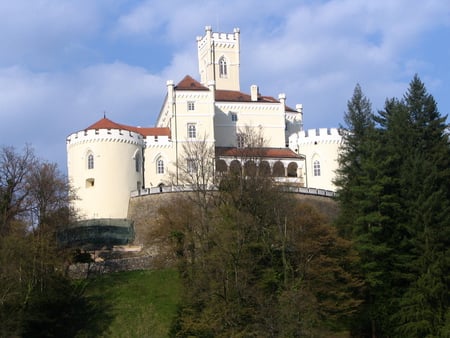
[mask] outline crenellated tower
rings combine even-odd
[[[211,26],[205,26],[205,36],[201,37],[197,37],[199,69],[201,83],[206,86],[212,81],[214,81],[217,89],[240,91],[240,30],[236,27],[233,33],[213,33]]]

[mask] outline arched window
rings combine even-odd
[[[285,169],[284,164],[280,161],[276,161],[273,166],[272,175],[275,177],[285,177]]]
[[[288,177],[297,177],[297,171],[298,167],[297,163],[293,162],[292,162],[290,163],[289,164],[287,170]]]
[[[313,164],[314,177],[315,176],[321,176],[321,171],[320,162],[317,160],[315,160]]]
[[[230,172],[232,172],[234,174],[241,174],[241,163],[237,160],[232,160],[229,167]]]
[[[94,167],[94,155],[91,153],[90,153],[87,158],[87,165],[88,169],[93,169]]]
[[[220,160],[216,160],[216,171],[219,172],[223,173],[227,172],[228,167],[227,166],[226,162],[224,160],[218,159]]]
[[[221,57],[219,61],[219,75],[222,79],[223,78],[227,77],[227,63],[224,57]]]
[[[259,165],[259,174],[262,176],[267,177],[265,176],[270,176],[271,172],[270,166],[269,162],[265,161],[261,161],[261,163]]]
[[[257,171],[257,167],[254,161],[250,160],[248,161],[246,161],[244,165],[244,172],[246,176],[248,176],[252,177],[256,176]]]
[[[164,174],[165,169],[164,167],[164,163],[163,159],[158,159],[157,162],[157,174]]]

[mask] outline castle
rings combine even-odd
[[[177,172],[182,164],[195,169],[183,152],[187,145],[197,142],[203,142],[215,149],[215,162],[214,167],[216,171],[245,170],[252,166],[265,171],[279,181],[295,186],[334,190],[333,181],[341,138],[337,129],[322,129],[303,130],[303,109],[300,103],[293,109],[286,104],[286,96],[280,93],[277,98],[260,94],[258,86],[252,85],[248,94],[240,89],[240,32],[238,28],[231,33],[215,33],[208,25],[203,36],[197,38],[199,81],[188,75],[175,85],[173,81],[167,81],[167,93],[154,128],[134,127],[112,121],[105,116],[83,130],[73,133],[67,137],[68,177],[78,196],[75,206],[82,219],[127,219],[130,196],[153,190],[161,191],[169,185],[179,185]],[[248,147],[248,133],[258,135],[264,141],[258,147],[259,158],[256,164],[238,157],[239,150]]]

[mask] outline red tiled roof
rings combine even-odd
[[[216,101],[239,102],[253,102],[250,95],[239,91],[227,90],[220,90],[216,89],[215,93],[215,97]],[[175,87],[175,89],[180,90],[209,90],[209,89],[196,80],[187,74]],[[279,103],[280,101],[270,96],[266,96],[258,95],[258,100],[255,102]],[[288,106],[285,106],[286,111],[296,112],[296,110]]]
[[[175,87],[176,90],[209,90],[208,88],[204,86],[199,82],[188,75],[186,75]]]
[[[216,90],[215,97],[216,101],[241,102],[253,102],[250,95],[239,91],[225,90]],[[280,101],[270,96],[264,96],[258,95],[258,99],[256,102],[279,103]],[[298,112],[296,110],[290,107],[285,105],[285,110],[292,112]]]
[[[252,102],[251,97],[250,95],[239,91],[227,90],[216,90],[215,95],[216,102],[217,101],[225,101]],[[272,97],[268,96],[264,96],[258,95],[258,102],[280,103],[279,102],[279,101]]]
[[[303,157],[293,151],[289,148],[247,148],[225,147],[216,147],[215,150],[216,156],[231,157],[252,157],[275,158],[291,158],[302,159]]]
[[[170,128],[151,128],[136,127],[119,124],[105,117],[104,117],[90,126],[84,130],[99,129],[118,129],[130,131],[138,133],[144,136],[170,136]]]

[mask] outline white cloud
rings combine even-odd
[[[275,96],[285,91],[290,106],[304,103],[305,125],[310,128],[338,126],[355,85],[358,81],[376,109],[381,109],[386,97],[402,95],[414,73],[418,74],[447,101],[449,80],[442,70],[447,67],[435,65],[432,55],[441,53],[446,61],[450,56],[448,41],[450,17],[450,2],[438,0],[410,1],[371,0],[363,1],[346,0],[314,1],[282,0],[278,1],[202,0],[139,1],[131,0],[110,1],[92,0],[50,0],[32,1],[17,0],[0,2],[0,118],[1,143],[24,145],[27,140],[60,163],[65,161],[64,140],[69,133],[86,127],[102,117],[104,110],[111,119],[124,124],[149,125],[154,123],[165,95],[165,82],[170,79],[178,82],[186,73],[198,78],[196,36],[204,35],[204,25],[212,25],[214,31],[231,32],[234,27],[241,28],[241,89],[246,92],[251,84],[259,84],[262,94]],[[430,45],[433,50],[412,54],[441,29],[447,29],[439,41]]]

